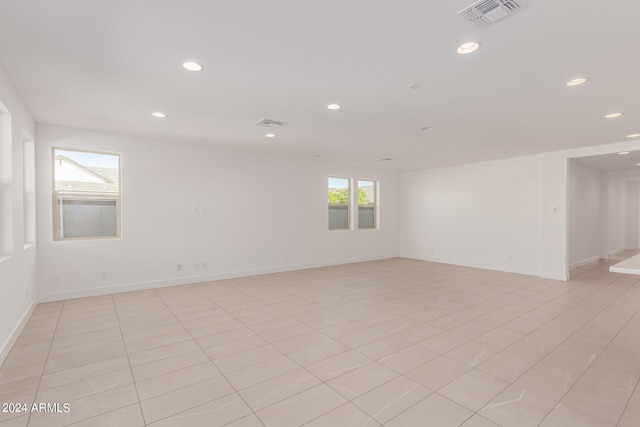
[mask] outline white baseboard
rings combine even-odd
[[[625,248],[617,248],[619,249],[611,250],[608,252],[608,256],[612,256],[617,254],[626,250]]]
[[[601,255],[597,255],[580,261],[575,262],[569,265],[570,270],[571,269],[575,268],[588,264],[597,261],[601,259]]]
[[[413,254],[401,254],[400,257],[420,260],[445,264],[462,266],[511,273],[521,274],[539,277],[550,278],[557,278],[539,274],[539,272],[524,268],[513,266],[497,265],[486,263],[467,261],[454,260],[429,256]],[[557,279],[560,280],[567,280],[566,279]]]
[[[362,262],[373,261],[397,257],[397,255],[389,255],[390,256],[356,258],[347,260],[340,260],[311,263],[289,266],[281,266],[269,268],[220,273],[207,275],[203,275],[129,283],[111,285],[86,289],[79,289],[39,294],[38,303],[58,301],[71,299],[82,298],[149,289],[191,284],[220,280],[260,275],[307,269]]]
[[[26,324],[30,318],[37,305],[36,301],[33,301],[32,303],[20,320],[5,343],[0,348],[0,367],[2,366],[12,348],[20,335]]]

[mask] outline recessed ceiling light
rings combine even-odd
[[[420,129],[423,131],[429,131],[433,130],[433,127],[424,127]]]
[[[416,83],[412,83],[407,87],[410,89],[416,90],[420,88],[420,85]]]
[[[613,113],[605,115],[605,118],[609,119],[610,118],[617,118],[622,116],[623,114],[624,113],[617,112],[615,113]]]
[[[187,61],[182,64],[184,68],[190,71],[198,72],[203,70],[203,66],[195,62],[189,61]]]
[[[587,82],[590,79],[582,77],[584,78],[576,78],[571,80],[566,83],[566,86],[570,86],[569,87],[581,85]]]
[[[623,152],[618,152],[618,155],[625,155],[630,153],[627,151],[621,151]]]
[[[378,160],[381,162],[388,161],[390,161],[393,159],[389,157],[388,158],[384,158]]]
[[[480,45],[479,43],[475,42],[468,42],[461,45],[457,48],[457,53],[460,54],[469,54],[474,52],[479,49]]]
[[[269,138],[274,138],[276,135],[273,133],[266,133],[265,136]]]
[[[631,134],[626,137],[628,138],[633,138],[640,137],[640,133],[635,133],[637,134]]]
[[[153,115],[151,116],[158,118],[166,118],[166,114],[161,112],[154,112],[150,114]]]
[[[331,110],[337,110],[341,108],[341,105],[337,104],[331,104],[327,105],[327,108]]]

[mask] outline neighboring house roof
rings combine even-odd
[[[55,168],[55,173],[56,191],[83,192],[108,192],[110,193],[119,191],[119,169],[105,168],[87,167],[63,155],[57,155],[55,159],[56,163]]]

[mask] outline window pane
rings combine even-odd
[[[376,186],[374,181],[358,180],[358,229],[370,229],[376,227]]]
[[[54,222],[56,226],[54,233],[54,239],[81,238],[104,238],[109,237],[116,238],[120,236],[120,181],[120,156],[116,154],[98,153],[54,148],[53,152],[54,170]]]
[[[79,199],[60,197],[58,198],[59,220],[59,234],[61,238],[111,237],[117,237],[117,199]]]
[[[54,149],[55,163],[55,191],[78,192],[115,193],[119,192],[119,157],[118,155]]]
[[[24,244],[31,244],[36,242],[36,210],[35,187],[35,163],[34,142],[26,140],[23,143],[23,204],[24,226]]]
[[[349,229],[349,200],[350,194],[349,179],[345,178],[339,178],[329,177],[328,182],[328,195],[329,217],[329,230],[340,230]]]
[[[12,254],[13,248],[13,222],[12,165],[12,143],[11,116],[0,101],[0,259]]]

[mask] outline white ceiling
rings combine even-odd
[[[640,151],[632,151],[627,154],[621,154],[615,153],[583,157],[572,159],[598,170],[607,172],[620,171],[635,171],[640,178]]]
[[[629,133],[640,133],[640,24],[640,1],[552,0],[520,0],[526,9],[488,28],[480,30],[456,14],[472,0],[348,0],[274,0],[267,2],[255,0],[0,0],[0,63],[37,121],[137,135],[203,142],[223,147],[333,160],[356,165],[401,170],[426,168],[624,141]],[[253,124],[263,117],[286,122],[273,140],[264,137],[266,130]],[[472,39],[483,45],[478,52],[464,57],[455,53],[456,46]],[[202,73],[187,72],[180,65],[189,58],[206,66]],[[585,75],[591,80],[583,86],[566,88],[566,80]],[[623,110],[624,117],[605,121],[604,114]],[[340,111],[328,111],[325,105],[335,102],[344,106]],[[169,117],[155,120],[149,113],[160,110]],[[421,86],[417,91],[406,87],[414,82]]]

